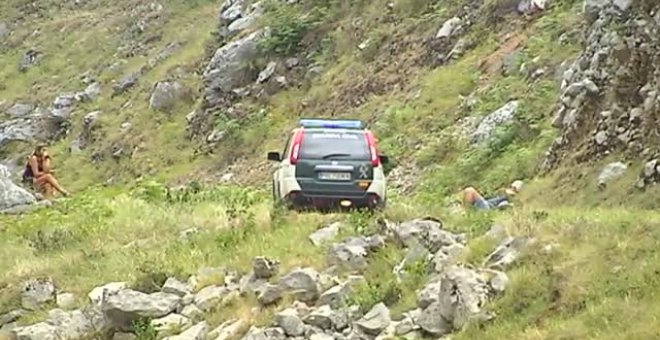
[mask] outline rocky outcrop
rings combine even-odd
[[[563,74],[560,97],[553,125],[560,130],[560,136],[551,144],[541,169],[547,171],[555,168],[563,161],[587,162],[600,159],[615,152],[619,152],[629,159],[643,157],[649,161],[658,157],[657,117],[660,110],[660,97],[657,89],[660,83],[660,15],[658,2],[641,1],[633,7],[630,1],[607,1],[585,0],[585,15],[589,23],[584,32],[584,50]]]
[[[56,115],[49,111],[41,108],[38,108],[33,111],[25,115],[7,120],[0,123],[0,146],[12,141],[21,141],[28,142],[54,140],[58,139],[65,134],[68,123],[67,119],[61,116]]]
[[[226,102],[233,94],[233,90],[249,84],[255,77],[254,71],[247,68],[246,61],[253,60],[258,54],[258,43],[267,33],[268,31],[260,30],[250,34],[245,37],[227,44],[218,49],[207,66],[203,74],[204,80],[204,107],[208,108],[218,106]]]
[[[221,7],[219,16],[220,22],[220,35],[224,37],[231,37],[251,27],[256,23],[257,19],[264,14],[264,10],[263,5],[259,2],[252,3],[248,5],[244,0],[226,0]]]
[[[18,207],[31,205],[36,203],[36,198],[31,193],[15,184],[10,178],[10,172],[4,165],[0,165],[0,212],[12,209],[18,208]]]

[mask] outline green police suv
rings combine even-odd
[[[319,208],[323,209],[342,208],[363,208],[372,209],[383,208],[386,203],[386,181],[382,165],[388,162],[387,157],[378,153],[376,139],[373,133],[366,128],[363,122],[357,120],[301,119],[297,127],[292,130],[282,152],[268,152],[268,160],[278,162],[272,181],[273,199],[277,202],[282,202],[289,208]]]

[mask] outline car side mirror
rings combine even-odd
[[[267,154],[268,160],[273,161],[281,161],[281,157],[279,153],[280,152],[268,152],[268,156]]]
[[[389,163],[390,160],[388,156],[384,155],[380,155],[379,158],[380,158],[380,162],[384,165]]]

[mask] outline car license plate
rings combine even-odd
[[[350,180],[351,178],[351,173],[349,172],[320,172],[318,176],[319,179],[324,180]]]

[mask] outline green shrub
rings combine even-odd
[[[390,306],[398,302],[401,297],[402,289],[394,276],[390,274],[378,280],[371,280],[361,284],[356,287],[355,291],[351,294],[347,300],[347,305],[355,305],[359,306],[362,312],[368,312],[375,304],[382,302],[387,305]]]
[[[260,48],[266,52],[284,55],[290,55],[297,52],[305,35],[322,23],[327,13],[327,8],[319,6],[315,6],[305,14],[299,6],[283,6],[280,2],[268,4],[265,23],[271,30],[269,37],[261,41]]]
[[[133,331],[136,337],[136,340],[153,340],[157,339],[157,332],[151,324],[151,320],[148,318],[139,318],[133,322]]]

